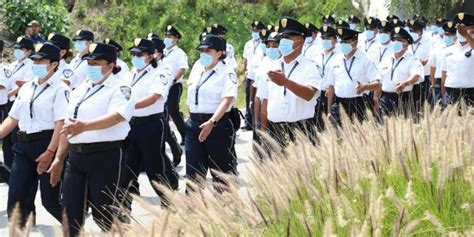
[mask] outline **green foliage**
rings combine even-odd
[[[390,9],[393,11],[398,11],[411,18],[415,14],[419,14],[424,16],[429,20],[433,20],[438,17],[442,17],[450,19],[453,16],[449,14],[454,8],[460,4],[460,1],[446,0],[392,0],[391,2]]]
[[[37,20],[41,23],[43,32],[53,32],[68,33],[68,13],[61,1],[47,0],[0,0],[0,4],[3,10],[0,15],[0,19],[6,26],[11,38],[14,38],[20,35],[23,35],[27,27],[27,24],[32,20]]]

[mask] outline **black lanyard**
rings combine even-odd
[[[366,45],[365,49],[366,53],[368,51],[375,41],[374,39],[373,41],[371,41],[369,45],[368,44],[368,48]]]
[[[384,49],[382,53],[380,53],[379,61],[381,61],[388,48],[388,47]]]
[[[14,71],[11,73],[13,74],[19,71],[19,70],[26,64],[22,62],[18,68],[18,64],[16,65]]]
[[[214,69],[205,79],[201,84],[202,75],[204,74],[204,71],[201,75],[201,77],[196,87],[195,98],[195,105],[198,105],[199,89],[200,91],[201,86],[207,82],[210,78],[211,77],[215,74],[215,73]]]
[[[170,55],[174,50],[174,48],[170,50],[169,50],[165,56],[166,57]]]
[[[98,89],[89,95],[87,97],[87,95],[91,88],[88,88],[86,92],[77,104],[74,110],[74,113],[73,118],[76,119],[78,115],[78,111],[81,104],[90,98],[99,91],[106,86],[102,85],[98,88]]]
[[[84,60],[81,59],[81,60],[78,64],[74,66],[74,69],[76,69],[81,65],[83,61],[86,61]]]
[[[403,56],[394,66],[395,59],[392,58],[392,62],[391,73],[391,81],[393,81],[393,79],[394,73],[396,69],[404,58]]]
[[[322,62],[323,60],[322,69],[321,77],[324,77],[325,73],[325,69],[327,65],[333,56],[334,54],[334,53],[333,51],[325,62],[324,58],[325,56],[323,52],[322,57]]]
[[[30,110],[30,118],[33,118],[33,105],[35,101],[45,90],[49,88],[50,84],[47,84],[35,97],[35,93],[38,85],[35,84],[34,87],[33,93],[31,97],[29,106]]]
[[[416,47],[415,49],[413,46],[414,45],[411,45],[413,53],[413,55],[415,55],[418,49],[421,44],[420,42]]]
[[[309,51],[307,50],[313,46],[313,43],[310,43],[309,46],[306,47],[304,51],[303,55],[306,56],[306,52]]]
[[[353,81],[353,79],[350,73],[355,59],[355,57],[352,57],[349,68],[347,68],[346,59],[344,59],[344,65],[346,72],[348,75],[351,81]]]
[[[297,60],[296,62],[293,66],[288,75],[286,76],[288,80],[289,80],[292,74],[295,69],[299,64],[299,63]],[[284,64],[282,61],[281,66],[283,74],[285,74],[284,65]],[[288,88],[284,87],[284,91],[283,95],[286,96],[286,93],[287,89]]]
[[[260,41],[257,41],[257,43],[254,47],[253,50],[253,54],[257,53],[256,52],[256,50],[260,43]]]
[[[132,80],[131,87],[132,87],[143,77],[147,74],[148,71],[144,71],[135,81],[135,77],[136,75],[135,73]]]

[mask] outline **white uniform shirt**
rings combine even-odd
[[[75,75],[74,72],[69,64],[63,59],[61,59],[61,61],[59,63],[58,70],[60,73],[53,74],[56,76],[60,79],[62,80],[69,81],[69,82],[74,80],[76,80],[72,78],[76,76]]]
[[[367,91],[357,95],[356,90],[357,82],[364,84],[372,82],[376,80],[380,80],[380,75],[374,62],[368,58],[366,54],[359,49],[358,48],[356,52],[352,58],[348,60],[344,57],[339,58],[337,62],[336,61],[331,69],[330,67],[330,73],[328,73],[328,84],[334,86],[335,90],[335,96],[342,98],[350,98],[361,97],[365,93],[367,93]],[[352,69],[351,66],[351,61],[352,63]]]
[[[303,47],[303,51],[302,52],[304,56],[308,59],[312,61],[316,61],[316,60],[319,56],[322,49],[321,45],[316,42],[316,38],[313,42],[309,43],[305,43]]]
[[[164,50],[164,54],[166,59],[169,63],[171,67],[171,72],[174,79],[179,69],[185,69],[185,70],[189,69],[188,60],[188,58],[185,52],[180,48],[176,45],[170,49],[166,49]],[[177,80],[176,83],[182,83],[183,79],[183,76]],[[173,84],[173,81],[170,82]]]
[[[130,73],[130,70],[128,66],[123,60],[119,59],[117,59],[117,64],[121,69],[119,73],[115,75],[118,76],[116,77],[123,78]]]
[[[17,60],[13,62],[8,66],[8,70],[10,70],[12,74],[9,81],[8,90],[11,90],[18,87],[15,82],[22,81],[29,81],[33,79],[32,70],[33,61],[28,58],[27,58],[20,62]],[[10,101],[14,101],[16,97],[12,96],[13,97],[9,97]]]
[[[156,94],[162,96],[154,103],[144,108],[138,109],[134,109],[133,116],[136,117],[143,117],[163,112],[172,79],[170,72],[158,67],[154,69],[150,64],[141,71],[137,73],[137,69],[133,68],[132,71],[123,78],[123,84],[131,87],[136,102],[151,94]]]
[[[264,81],[265,84],[267,79],[268,79],[267,72],[270,71],[271,63],[274,60],[272,60],[266,56],[261,60],[261,62],[256,70],[255,75],[255,79],[253,84],[251,85],[256,88],[257,88],[262,85],[262,81]]]
[[[452,46],[448,47],[442,65],[442,71],[446,71],[447,75],[445,82],[445,87],[454,88],[474,88],[474,82],[473,78],[474,72],[474,51],[468,43],[463,46],[458,42]],[[472,49],[470,58],[465,56],[466,52],[470,51]]]
[[[235,58],[235,55],[234,48],[230,43],[226,43],[226,59],[223,61],[227,62],[225,63],[235,70],[237,67],[237,62]]]
[[[386,45],[380,44],[380,47],[378,48],[378,52],[377,56],[375,60],[373,60],[376,65],[379,65],[384,58],[387,57],[389,57],[394,54],[393,53],[392,43],[391,42]]]
[[[192,70],[188,80],[188,90],[187,103],[189,107],[190,113],[194,113],[213,114],[216,110],[224,97],[233,97],[234,99],[232,105],[235,103],[238,85],[237,84],[237,77],[232,68],[221,62],[220,61],[212,71],[205,72],[203,66],[193,66],[193,70]],[[201,64],[198,60],[195,64]],[[230,111],[231,107],[230,105],[228,111]],[[197,102],[196,99],[196,94],[197,96]]]
[[[11,75],[12,74],[10,70],[5,67],[6,66],[1,63],[0,64],[0,86],[4,87],[0,89],[0,105],[3,105],[7,103],[8,101],[8,89],[10,81]]]
[[[71,68],[74,72],[74,76],[69,79],[71,88],[74,89],[81,85],[87,77],[87,64],[88,66],[87,60],[83,60],[77,55],[78,56],[74,57],[70,63]]]
[[[46,130],[53,130],[55,127],[55,122],[66,119],[66,109],[68,104],[69,88],[61,81],[57,75],[54,75],[40,86],[38,83],[38,77],[24,84],[19,91],[18,96],[13,105],[9,113],[9,116],[15,119],[19,120],[18,126],[20,131],[23,131],[29,134],[40,132]],[[58,71],[54,74],[62,73]]]
[[[393,53],[389,56],[384,58],[380,64],[379,69],[382,79],[382,91],[386,92],[395,93],[396,91],[396,84],[403,81],[407,80],[413,76],[417,75],[423,77],[424,72],[423,67],[420,61],[413,56],[412,54],[406,53],[398,60],[395,57]],[[414,85],[411,85],[404,88],[403,92],[411,91]]]
[[[422,37],[422,38],[418,43],[414,43],[410,46],[409,47],[409,52],[410,52],[417,58],[421,61],[428,61],[430,57],[431,45],[431,44],[428,37]],[[424,75],[422,76],[429,75],[430,75],[430,68],[429,63],[428,63],[424,65]],[[424,79],[423,77],[419,82],[423,81]]]
[[[84,121],[95,119],[100,117],[110,112],[115,112],[121,115],[125,120],[111,127],[104,129],[92,131],[87,131],[67,139],[71,144],[119,141],[124,140],[127,136],[130,130],[129,120],[131,119],[135,104],[135,100],[131,94],[131,87],[120,84],[122,79],[112,75],[101,85],[92,85],[89,80],[82,84],[71,92],[70,102],[67,108],[67,117],[74,118],[76,108],[81,99],[82,102],[77,110],[77,120]],[[67,118],[66,124],[70,123]]]
[[[334,49],[327,53],[327,54],[323,52],[324,53],[319,53],[319,54],[315,61],[318,72],[322,78],[320,88],[323,91],[327,90],[329,86],[328,79],[328,75],[336,62],[340,62],[342,60],[343,54]]]
[[[441,70],[443,58],[446,54],[447,47],[446,46],[436,45],[434,51],[430,56],[429,63],[429,67],[434,67],[435,69],[435,78],[441,78],[442,72],[442,70]]]
[[[267,112],[268,110],[268,120],[276,123],[279,122],[296,122],[314,117],[316,100],[320,93],[321,78],[314,63],[301,54],[295,60],[289,63],[284,62],[283,57],[277,60],[271,62],[267,72],[271,70],[273,71],[280,70],[285,74],[288,79],[303,85],[310,86],[318,90],[314,97],[308,101],[296,95],[288,89],[277,85],[268,78],[261,81],[256,96],[263,99],[268,99]]]
[[[378,61],[381,45],[378,41],[376,36],[373,40],[369,41],[363,41],[366,43],[359,49],[363,49],[364,51],[371,60],[375,63]]]
[[[244,46],[243,58],[247,60],[247,67],[246,67],[248,74],[247,73],[247,78],[253,80],[255,76],[255,67],[254,62],[255,55],[259,55],[260,59],[262,58],[264,54],[259,46],[264,43],[259,39],[257,40],[252,39],[248,41],[247,41]]]

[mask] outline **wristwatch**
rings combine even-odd
[[[212,123],[213,127],[216,127],[218,122],[218,121],[210,119],[209,121]]]

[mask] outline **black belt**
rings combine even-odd
[[[211,119],[213,115],[214,114],[209,114],[195,113],[191,113],[190,116],[191,120],[193,120],[201,122],[205,122]],[[229,117],[229,112],[228,112],[224,114],[220,120],[228,119]]]
[[[395,98],[403,96],[407,96],[411,93],[409,92],[411,91],[403,92],[400,94],[399,94],[395,92],[388,92],[382,91],[382,96],[386,96],[390,98]]]
[[[17,140],[21,142],[28,142],[40,140],[45,139],[51,139],[51,138],[53,134],[54,130],[45,130],[40,132],[28,134],[26,132],[22,131],[18,131],[17,134]]]
[[[143,117],[132,117],[130,121],[130,125],[139,125],[144,124],[149,122],[158,120],[162,118],[164,118],[164,113],[157,113],[159,114],[155,114]]]
[[[115,141],[113,142],[103,142],[91,143],[71,144],[70,147],[70,151],[80,154],[87,154],[106,151],[115,149],[120,148],[123,146],[123,141]]]
[[[343,104],[354,103],[363,103],[364,101],[364,97],[362,96],[360,97],[348,98],[344,98],[338,97],[336,98],[336,102],[343,103]]]

